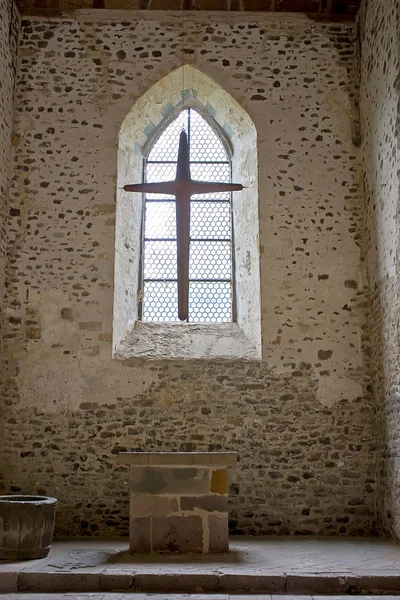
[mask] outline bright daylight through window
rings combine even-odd
[[[232,214],[231,192],[192,195],[190,202],[189,300],[189,322],[212,323],[232,322],[233,316]],[[142,247],[141,280],[139,299],[139,315],[142,320],[148,322],[178,322],[177,238],[176,223],[176,204],[174,196],[145,193],[144,198],[143,238]],[[144,162],[144,182],[171,181],[175,179],[180,134],[183,129],[187,132],[190,151],[191,179],[216,182],[231,182],[231,161],[224,143],[207,121],[195,110],[190,108],[181,112],[163,131],[151,148]]]

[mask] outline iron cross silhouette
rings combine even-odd
[[[180,137],[176,175],[175,180],[171,181],[153,183],[131,184],[126,185],[122,188],[128,192],[136,192],[174,195],[176,200],[177,248],[178,294],[178,318],[182,321],[188,321],[189,305],[189,258],[190,236],[190,199],[193,194],[202,194],[237,191],[243,190],[242,184],[196,181],[191,179],[190,168],[190,150],[186,132],[182,130]]]

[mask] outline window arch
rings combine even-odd
[[[189,297],[189,322],[208,323],[230,322],[234,320],[234,290],[232,200],[230,191],[221,193],[192,195],[190,203]],[[145,322],[178,322],[176,203],[173,196],[146,193],[143,200],[142,250],[138,317]],[[151,142],[145,156],[143,168],[143,182],[169,181],[175,179],[180,131],[185,130],[188,138],[192,179],[198,180],[229,183],[232,178],[231,155],[229,145],[217,131],[213,123],[192,106],[181,111],[161,129]]]
[[[255,126],[250,116],[228,92],[212,79],[191,65],[184,65],[163,77],[138,98],[123,119],[118,138],[118,171],[117,175],[113,326],[113,357],[120,359],[142,358],[153,359],[228,359],[237,358],[259,360],[261,355],[260,249],[259,244],[257,134]],[[241,183],[244,187],[240,194],[234,193],[232,197],[232,217],[235,240],[233,265],[234,281],[234,319],[230,322],[147,322],[140,319],[138,298],[142,292],[140,271],[142,251],[143,205],[141,195],[123,190],[127,184],[140,184],[143,180],[143,165],[151,149],[168,124],[172,123],[180,113],[190,107],[200,114],[218,135],[230,158],[233,181]]]

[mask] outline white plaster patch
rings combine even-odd
[[[323,406],[331,406],[334,404],[343,400],[352,400],[361,397],[363,393],[363,387],[361,383],[348,377],[343,370],[342,374],[337,373],[320,378],[318,384],[317,397]]]

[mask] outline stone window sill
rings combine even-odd
[[[261,360],[261,352],[245,334],[237,323],[208,323],[204,324],[192,323],[147,323],[136,321],[133,327],[121,342],[114,350],[114,358],[121,359],[138,358],[155,359],[229,359]]]

